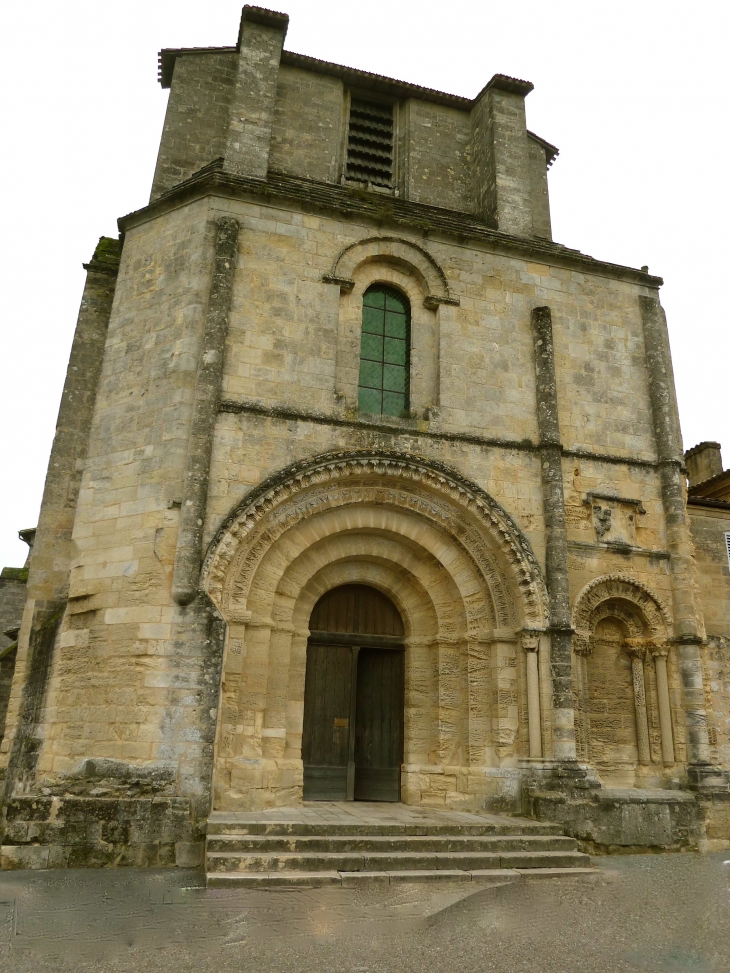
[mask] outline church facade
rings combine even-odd
[[[309,801],[387,800],[431,808],[505,812],[558,822],[589,849],[720,848],[730,843],[730,497],[715,443],[691,450],[689,496],[659,277],[585,256],[551,239],[547,175],[558,149],[526,128],[527,82],[496,74],[474,100],[431,90],[285,51],[286,15],[245,6],[236,46],[162,51],[159,78],[170,94],[150,202],[119,221],[120,240],[102,238],[90,262],[30,565],[0,754],[4,783],[4,867],[124,863],[199,863],[210,812],[257,811]]]

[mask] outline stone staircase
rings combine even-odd
[[[350,807],[338,813],[311,816],[268,813],[229,814],[214,811],[208,821],[206,848],[207,885],[215,887],[231,886],[356,885],[372,882],[392,883],[443,880],[487,881],[518,876],[550,876],[593,873],[588,856],[578,852],[576,841],[563,835],[560,826],[515,818],[457,812],[398,813],[392,806],[370,805],[366,813],[359,807],[353,816]],[[328,810],[340,810],[343,806],[328,804]]]

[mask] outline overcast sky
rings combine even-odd
[[[661,297],[668,314],[685,447],[710,438],[723,443],[730,466],[730,411],[726,406],[730,361],[726,288],[730,215],[727,48],[730,5],[727,1],[623,0],[498,0],[372,0],[359,4],[319,0],[282,0],[281,8],[291,16],[285,48],[472,98],[495,72],[528,79],[536,86],[527,99],[528,127],[561,149],[549,176],[554,239],[593,256],[636,267],[643,265],[666,280]],[[157,52],[162,47],[234,45],[242,0],[65,0],[2,5],[0,28],[5,39],[0,69],[4,106],[2,261],[2,339],[0,405],[3,468],[0,510],[0,566],[22,564],[26,551],[16,531],[36,524],[56,417],[85,276],[81,264],[89,260],[99,235],[117,235],[116,218],[147,203],[168,94],[157,83]]]

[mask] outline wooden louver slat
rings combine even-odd
[[[392,106],[351,99],[346,178],[390,188],[392,179],[393,137],[393,115]]]

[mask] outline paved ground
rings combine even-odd
[[[727,854],[704,856],[686,854],[598,859],[602,875],[596,880],[537,880],[479,889],[472,886],[398,886],[379,889],[211,890],[201,889],[202,875],[196,871],[119,869],[0,873],[0,972],[23,973],[57,971],[214,973],[268,973],[422,973],[427,970],[448,973],[630,973],[728,973],[730,969],[730,865],[722,864]]]
[[[393,825],[408,828],[425,828],[427,834],[430,825],[482,826],[493,825],[508,831],[519,825],[538,832],[541,826],[535,820],[514,816],[435,809],[392,802],[375,802],[359,801],[341,802],[315,801],[291,807],[282,807],[246,812],[213,811],[209,818],[211,822],[234,822],[241,825],[300,824],[323,827],[344,825],[367,828],[372,825]]]

